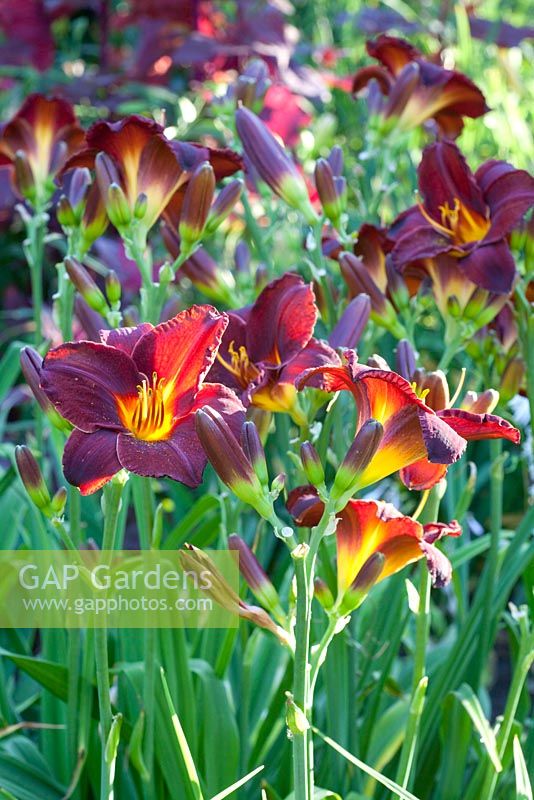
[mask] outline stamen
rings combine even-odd
[[[138,398],[131,420],[131,429],[135,436],[142,439],[156,439],[165,422],[165,406],[163,392],[165,378],[159,379],[154,371],[151,384],[145,379],[137,386]]]
[[[458,385],[454,394],[449,403],[449,408],[453,407],[455,403],[459,396],[464,384],[466,375],[466,368],[462,368],[460,377]]]

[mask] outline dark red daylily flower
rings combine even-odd
[[[344,509],[337,514],[338,521],[336,531],[337,553],[337,605],[353,606],[351,594],[357,602],[357,588],[364,570],[377,553],[383,556],[383,566],[374,582],[379,582],[402,569],[407,565],[425,557],[435,586],[444,586],[449,582],[452,570],[450,563],[444,554],[436,548],[434,543],[444,535],[460,536],[461,530],[456,520],[448,524],[434,522],[424,526],[410,517],[403,516],[392,504],[371,500],[350,500]],[[313,526],[317,524],[323,513],[324,506],[313,486],[303,486],[289,493],[287,506],[297,525]],[[302,516],[304,505],[307,511]]]
[[[484,95],[471,80],[458,71],[446,69],[424,57],[418,50],[405,40],[382,34],[374,41],[367,42],[367,52],[383,66],[369,66],[358,70],[353,79],[352,91],[356,93],[373,80],[385,97],[380,110],[382,117],[393,121],[402,130],[411,129],[430,119],[434,119],[443,134],[450,138],[457,138],[463,127],[463,116],[478,118],[487,111]]]
[[[52,178],[60,171],[69,157],[81,147],[84,134],[78,123],[71,105],[63,99],[55,97],[48,98],[38,94],[31,94],[24,102],[20,109],[2,129],[0,135],[0,165],[13,165],[22,154],[30,169],[30,178],[41,193],[49,181],[48,192],[53,190]]]
[[[339,363],[338,355],[327,343],[313,338],[313,332],[318,313],[312,287],[296,274],[288,273],[267,285],[251,308],[229,312],[230,321],[224,336],[215,362],[209,374],[210,379],[224,384],[242,394],[244,402],[265,410],[289,412],[297,422],[301,421],[302,413],[298,406],[295,379],[305,369],[327,363]]]
[[[347,390],[351,392],[356,402],[358,413],[356,434],[367,421],[373,419],[382,424],[384,431],[382,440],[370,462],[360,473],[355,491],[374,483],[422,459],[428,459],[432,464],[447,465],[457,461],[465,450],[466,442],[417,395],[408,381],[400,375],[386,368],[377,368],[358,365],[354,351],[345,351],[346,364],[321,366],[307,370],[297,379],[296,386],[301,389],[320,376],[324,391],[333,392]]]
[[[515,264],[505,237],[517,226],[534,201],[534,179],[525,171],[515,169],[504,161],[486,161],[473,176],[460,150],[451,142],[444,141],[427,146],[418,170],[418,181],[422,202],[402,213],[392,225],[389,234],[395,243],[392,253],[394,265],[401,270],[409,263],[421,259],[429,259],[446,254],[458,260],[458,268],[471,282],[493,293],[510,293],[516,275]]]
[[[518,445],[520,438],[520,431],[504,419],[491,413],[499,401],[499,393],[493,390],[488,390],[480,394],[468,392],[459,408],[451,408],[449,388],[445,374],[440,370],[429,372],[418,368],[413,371],[411,375],[407,376],[418,395],[424,398],[425,403],[435,411],[437,416],[461,437],[467,441],[501,438]],[[409,489],[424,490],[430,488],[447,474],[447,465],[432,463],[426,457],[404,468],[401,472],[401,479]]]
[[[132,214],[140,195],[145,195],[147,206],[142,222],[148,231],[165,210],[172,216],[176,214],[175,205],[181,206],[185,186],[196,166],[208,159],[213,160],[214,169],[218,178],[231,174],[241,167],[239,157],[231,151],[210,150],[196,145],[169,141],[164,135],[162,127],[150,119],[133,114],[115,123],[99,120],[86,133],[84,150],[65,164],[65,171],[74,167],[94,167],[98,154],[104,154],[103,166],[96,171],[103,197],[106,202],[110,185],[115,182],[122,188]]]
[[[136,327],[101,332],[101,343],[87,342],[67,343],[49,352],[44,361],[41,374],[41,387],[60,414],[75,426],[65,448],[63,464],[66,480],[80,488],[82,494],[93,493],[111,479],[122,468],[140,475],[158,477],[167,476],[193,488],[201,482],[206,458],[195,431],[195,412],[205,406],[218,410],[230,424],[240,430],[243,420],[243,406],[232,391],[218,384],[203,381],[214,360],[228,319],[210,306],[194,306],[170,320],[155,327],[146,322]]]

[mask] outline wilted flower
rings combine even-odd
[[[389,124],[403,130],[409,130],[431,119],[435,120],[441,132],[449,138],[457,138],[463,127],[463,117],[478,118],[488,110],[483,94],[471,80],[458,71],[446,69],[424,57],[422,53],[405,40],[382,34],[374,41],[367,41],[367,52],[382,65],[364,67],[356,72],[353,81],[352,90],[355,94],[372,81],[385,97],[378,104],[378,112]]]
[[[479,394],[472,392],[467,392],[459,408],[451,408],[451,402],[449,388],[445,374],[440,370],[429,372],[417,367],[411,374],[405,376],[411,383],[418,396],[422,397],[427,405],[435,411],[437,416],[461,437],[467,441],[501,438],[518,444],[520,440],[520,431],[504,419],[491,413],[499,401],[499,393],[491,388]],[[431,463],[426,457],[405,467],[401,472],[401,478],[408,488],[422,490],[430,488],[447,474],[447,464]]]
[[[451,566],[446,556],[435,547],[434,543],[444,535],[460,536],[461,530],[456,520],[448,524],[434,522],[424,526],[410,517],[403,516],[392,504],[371,500],[350,500],[337,515],[336,539],[337,545],[337,578],[338,588],[336,605],[340,613],[349,613],[359,605],[373,585],[396,573],[407,565],[425,557],[434,585],[440,587],[448,583],[451,576]],[[324,506],[313,487],[300,487],[289,494],[287,506],[297,525],[313,526],[317,524],[323,514]],[[300,511],[304,497],[307,503],[307,514],[303,523]]]
[[[42,388],[59,413],[75,426],[65,448],[63,463],[66,478],[84,494],[92,493],[109,481],[122,468],[140,475],[157,477],[166,476],[190,486],[197,486],[201,481],[206,459],[195,431],[195,411],[206,406],[219,410],[232,426],[240,428],[243,420],[243,407],[232,392],[223,386],[203,381],[214,359],[228,319],[209,306],[194,306],[169,321],[154,327],[147,322],[136,327],[101,332],[101,343],[83,342],[65,344],[49,352],[44,361],[41,376]]]
[[[184,571],[198,575],[199,577],[207,572],[210,576],[210,588],[205,591],[225,609],[271,632],[286,646],[291,646],[292,642],[290,634],[274,622],[271,618],[262,608],[245,603],[229,584],[206,553],[192,545],[187,544],[186,549],[180,551],[180,558]]]
[[[210,379],[223,383],[241,394],[244,402],[269,411],[284,411],[290,413],[297,422],[302,421],[302,413],[299,408],[294,380],[306,368],[326,363],[335,363],[338,358],[330,346],[312,337],[318,311],[315,302],[312,287],[296,274],[288,273],[266,286],[252,307],[228,313],[230,320],[215,363],[209,375]]]
[[[392,225],[390,235],[395,243],[392,253],[393,263],[400,270],[410,263],[420,259],[432,259],[444,254],[455,258],[461,275],[479,287],[493,293],[507,294],[511,291],[516,273],[515,265],[506,237],[534,202],[534,179],[524,170],[516,170],[504,161],[487,161],[473,175],[456,145],[446,140],[426,147],[418,172],[418,179],[422,202],[402,213]]]
[[[324,391],[332,392],[347,390],[352,393],[358,409],[357,434],[368,421],[374,420],[383,426],[383,436],[373,456],[350,488],[352,493],[384,478],[424,458],[428,459],[432,464],[450,464],[455,462],[465,450],[466,442],[419,397],[406,379],[390,370],[359,365],[353,351],[346,351],[347,363],[343,365],[321,366],[306,370],[296,381],[299,390],[320,377]]]
[[[294,163],[281,146],[263,122],[253,113],[246,108],[242,107],[236,110],[236,128],[244,148],[245,154],[261,177],[275,193],[290,206],[300,211],[308,223],[312,225],[316,223],[317,219],[311,204],[305,182]]]
[[[0,135],[0,166],[8,164],[14,166],[14,185],[18,192],[33,203],[46,201],[54,191],[54,178],[63,167],[68,158],[80,148],[83,142],[84,134],[78,123],[71,106],[68,102],[56,97],[49,98],[38,94],[32,94],[24,102],[20,109],[2,129]]]

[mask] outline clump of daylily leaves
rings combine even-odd
[[[418,171],[419,198],[386,229],[365,223],[358,231],[349,230],[348,193],[340,147],[317,161],[314,173],[318,202],[312,202],[303,172],[258,116],[267,68],[255,61],[236,94],[234,150],[169,140],[158,123],[140,116],[98,122],[83,132],[67,102],[33,95],[1,131],[0,159],[10,165],[27,233],[26,249],[33,282],[36,346],[41,348],[42,261],[49,219],[54,211],[65,236],[66,256],[59,262],[55,312],[64,342],[42,356],[32,347],[22,351],[23,372],[46,420],[66,435],[62,465],[66,480],[84,495],[122,484],[126,474],[176,481],[192,489],[202,483],[207,461],[235,496],[264,519],[287,547],[294,566],[293,600],[288,609],[244,538],[229,535],[228,546],[239,553],[241,572],[259,606],[249,605],[221,579],[212,590],[215,601],[275,635],[294,657],[294,683],[288,690],[287,722],[294,749],[295,800],[313,797],[313,763],[310,752],[314,687],[329,645],[378,582],[421,559],[434,587],[447,586],[452,566],[437,542],[462,533],[457,521],[438,522],[439,503],[448,467],[462,457],[471,439],[505,439],[517,445],[520,431],[495,411],[500,394],[489,386],[478,393],[448,386],[447,368],[460,349],[489,335],[490,325],[504,339],[510,321],[512,292],[519,278],[508,239],[534,201],[534,180],[501,160],[485,162],[473,174],[454,140],[466,116],[477,117],[487,110],[481,91],[463,75],[430,62],[406,42],[383,36],[368,50],[383,66],[362,68],[354,79],[355,93],[368,86],[370,106],[380,136],[426,123],[441,136],[424,150]],[[202,248],[221,226],[242,215],[241,194],[258,194],[261,180],[300,217],[303,235],[302,264],[291,271],[244,282],[248,257],[240,250],[234,276]],[[89,252],[111,224],[138,271],[141,283],[137,316],[121,307],[121,282],[111,270],[103,283],[90,270]],[[430,298],[445,324],[445,347],[439,364],[424,369],[416,349],[417,299]],[[273,415],[287,415],[293,440],[294,476],[273,474],[265,454]],[[318,441],[335,403],[346,393],[352,397],[352,428],[346,431],[346,453],[338,464]],[[18,453],[19,472],[34,502],[48,514],[61,515],[63,508],[50,500],[37,464],[24,450]],[[362,334],[373,325],[397,339],[395,366],[378,354],[361,364],[356,349]],[[423,493],[412,517],[375,496],[382,480],[395,475],[410,490]],[[523,375],[516,349],[500,361],[498,376],[508,399],[520,389]],[[205,300],[170,316],[165,312],[185,278]],[[335,585],[322,574],[317,552],[327,537],[336,537]],[[182,554],[187,570],[202,570],[210,556],[191,545]],[[314,596],[326,621],[319,642],[309,640]],[[154,254],[158,242],[164,242],[170,257],[156,265]],[[232,176],[244,168],[248,187]]]

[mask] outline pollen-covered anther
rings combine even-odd
[[[236,349],[234,345],[234,341],[231,341],[228,348],[228,353],[231,359],[229,364],[218,352],[217,358],[219,362],[237,378],[245,388],[259,377],[260,371],[251,361],[245,346],[241,345]]]
[[[157,373],[153,371],[151,384],[145,379],[137,386],[138,398],[131,419],[131,429],[136,437],[141,439],[160,438],[156,435],[162,432],[165,420],[165,406],[163,390],[165,378],[158,379]]]

